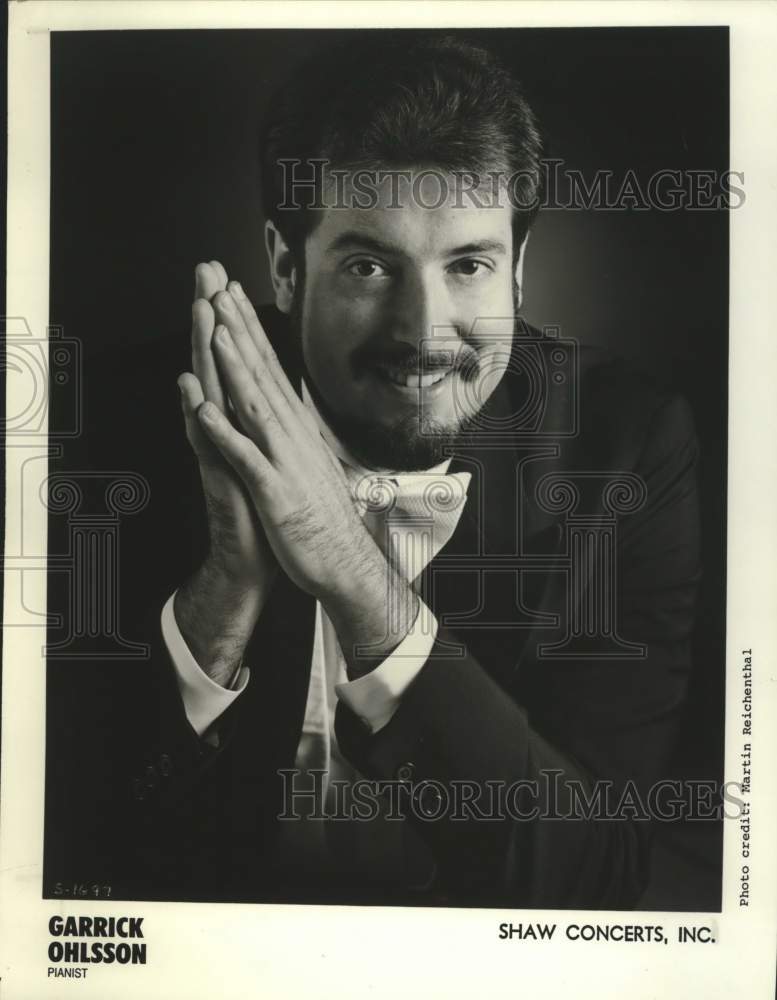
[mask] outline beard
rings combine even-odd
[[[369,469],[402,472],[424,471],[441,463],[452,456],[458,445],[477,421],[475,417],[465,419],[455,424],[437,421],[427,416],[421,416],[418,411],[403,416],[389,424],[361,417],[344,416],[335,412],[321,395],[306,372],[306,383],[319,411],[334,434],[360,463]]]
[[[355,415],[344,415],[334,410],[320,392],[306,365],[302,348],[302,302],[304,298],[304,275],[300,275],[289,318],[292,335],[307,387],[321,415],[334,435],[363,466],[376,471],[413,472],[424,471],[449,459],[463,442],[470,441],[479,424],[479,410],[469,415],[463,414],[456,420],[445,422],[423,413],[419,407],[389,423]],[[468,344],[468,351],[461,355],[454,375],[466,385],[475,383],[479,376],[479,358],[475,348]],[[417,351],[408,348],[401,352],[403,366],[409,371],[418,371],[420,356]],[[372,352],[365,357],[355,356],[354,361],[357,369],[379,360]]]

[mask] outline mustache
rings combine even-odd
[[[477,373],[479,365],[479,358],[475,349],[468,345],[462,344],[455,348],[449,347],[432,348],[427,346],[421,351],[409,345],[365,346],[355,351],[352,357],[353,368],[359,373],[377,368],[389,369],[402,374],[430,374],[440,371],[451,371],[470,376]]]

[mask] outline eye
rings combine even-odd
[[[467,277],[475,277],[493,269],[486,261],[470,258],[465,258],[454,263],[450,269],[452,273],[458,274]]]
[[[384,266],[370,259],[360,259],[350,263],[347,268],[348,272],[354,276],[363,279],[368,278],[385,277],[389,274]]]

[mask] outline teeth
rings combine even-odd
[[[426,388],[443,380],[448,373],[447,369],[429,374],[422,375],[413,373],[387,373],[391,381],[398,385],[414,388]]]

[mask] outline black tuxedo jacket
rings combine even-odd
[[[466,507],[453,537],[424,576],[424,597],[441,623],[434,650],[388,724],[373,736],[343,703],[337,708],[336,729],[341,749],[364,777],[405,781],[414,789],[449,789],[452,782],[474,782],[484,812],[489,783],[529,783],[512,806],[541,812],[533,818],[423,820],[409,807],[406,815],[433,863],[423,886],[375,886],[311,879],[295,884],[275,866],[282,769],[293,768],[303,720],[311,660],[314,601],[280,576],[245,657],[253,667],[248,688],[216,724],[218,747],[198,738],[187,720],[159,627],[161,605],[202,559],[208,538],[196,466],[185,440],[174,377],[189,366],[186,338],[97,361],[87,373],[84,400],[87,432],[55,468],[73,473],[93,469],[142,472],[152,493],[146,509],[123,520],[120,533],[118,628],[128,640],[148,644],[147,658],[50,662],[45,890],[63,878],[88,878],[111,886],[113,898],[311,901],[622,908],[634,905],[648,881],[649,824],[637,806],[610,820],[599,813],[567,819],[575,784],[589,796],[605,781],[611,804],[636,791],[643,801],[665,771],[681,721],[690,665],[690,642],[699,570],[694,430],[686,403],[596,350],[580,348],[576,372],[567,367],[561,383],[551,381],[560,346],[523,327],[516,338],[515,362],[486,406],[486,419],[457,452],[452,467],[474,474]],[[607,476],[628,472],[647,490],[639,509],[618,518],[614,587],[619,639],[644,646],[645,656],[635,658],[578,643],[565,658],[542,656],[539,646],[560,641],[572,623],[584,623],[593,577],[582,576],[569,588],[571,521],[549,490],[559,477],[571,481],[580,496],[571,514],[595,519],[605,511]],[[299,368],[279,313],[271,309],[262,317],[290,376],[299,382]],[[67,607],[67,597],[52,585],[49,601]],[[525,569],[516,576],[516,555]]]

